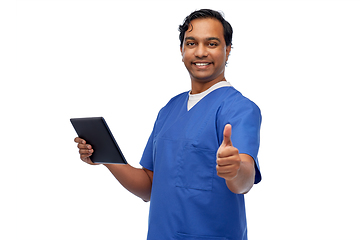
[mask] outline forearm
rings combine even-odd
[[[255,177],[255,173],[254,160],[248,155],[244,154],[240,154],[241,159],[242,159],[238,173],[234,178],[230,180],[226,180],[227,188],[228,186],[229,190],[237,194],[245,194],[250,191],[254,183]]]
[[[115,164],[104,164],[110,171],[119,182],[122,186],[135,195],[139,197],[145,201],[150,201],[152,182],[150,177],[144,169],[135,168],[128,164],[123,165]]]

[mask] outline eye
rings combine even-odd
[[[215,47],[219,45],[215,42],[210,42],[208,45],[211,47]]]
[[[195,46],[195,43],[193,42],[187,42],[186,45],[189,46]]]

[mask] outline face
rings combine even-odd
[[[182,59],[190,75],[192,81],[200,83],[206,83],[212,81],[220,81],[224,79],[225,64],[228,58],[232,46],[226,46],[223,29],[223,25],[216,19],[206,18],[204,19],[196,19],[192,21],[190,26],[184,37],[184,42],[181,48]]]

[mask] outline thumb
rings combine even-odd
[[[228,124],[224,127],[224,131],[223,133],[224,135],[222,145],[228,146],[232,146],[231,138],[231,134],[232,126],[229,124]]]

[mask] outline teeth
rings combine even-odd
[[[211,64],[209,63],[195,63],[195,65],[200,66],[205,66]]]

